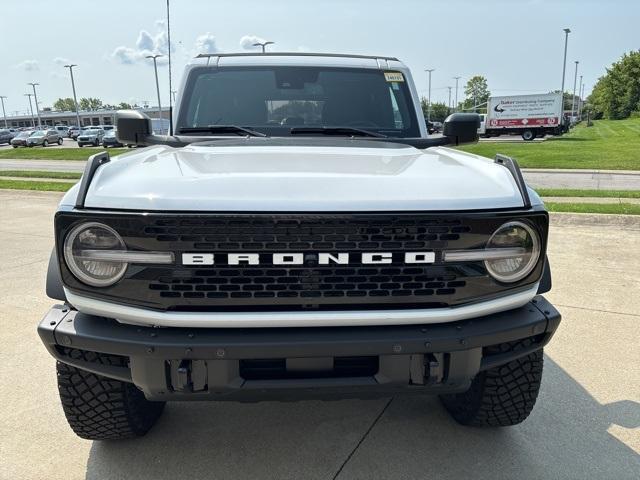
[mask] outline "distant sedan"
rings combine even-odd
[[[116,136],[116,130],[110,130],[106,132],[105,133],[102,140],[102,146],[106,148],[111,147],[123,147],[124,145],[118,141],[117,137]]]

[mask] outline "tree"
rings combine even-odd
[[[475,75],[467,81],[464,92],[466,97],[465,101],[463,103],[463,109],[467,110],[471,110],[475,112],[480,111],[486,111],[486,106],[478,108],[476,106],[484,104],[488,101],[490,94],[487,81],[485,77],[480,75]]]
[[[451,113],[446,104],[439,102],[432,102],[431,107],[431,113],[430,117],[431,121],[443,122],[446,117]],[[428,104],[427,99],[423,97],[421,100],[421,105],[424,117],[427,118],[427,112]]]
[[[88,97],[86,98],[81,98],[79,102],[79,106],[81,110],[96,110],[102,107],[103,105],[102,101],[97,98]]]
[[[606,74],[599,78],[588,99],[589,104],[595,118],[621,119],[627,118],[633,114],[640,114],[640,50],[624,54],[620,60],[614,63],[606,70]]]
[[[58,98],[53,104],[53,108],[58,111],[75,111],[75,103],[72,98],[66,97],[68,98]]]
[[[117,109],[132,109],[132,108],[131,104],[124,102],[120,102],[122,103],[118,104]]]

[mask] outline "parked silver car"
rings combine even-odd
[[[87,127],[83,128],[77,138],[78,147],[83,147],[81,146],[88,145],[99,146],[102,142],[103,137],[105,132],[102,128],[98,127]]]
[[[60,135],[57,130],[53,129],[48,129],[44,130],[37,130],[32,133],[26,140],[26,147],[41,146],[46,147],[50,144],[57,143],[58,145],[62,145],[63,139]]]
[[[33,132],[32,130],[27,130],[29,131],[22,131],[17,133],[10,143],[14,148],[18,148],[20,146],[26,147],[27,145],[27,140]]]
[[[15,134],[8,129],[0,129],[0,144],[4,144],[5,143],[10,144],[12,139],[14,138]]]

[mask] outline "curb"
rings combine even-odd
[[[640,230],[640,216],[636,215],[579,213],[557,212],[550,212],[549,214],[551,227],[570,227],[574,226],[593,227],[617,227],[621,229],[634,230]]]

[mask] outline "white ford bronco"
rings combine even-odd
[[[111,159],[105,151],[89,158],[82,180],[63,197],[55,217],[55,246],[48,270],[47,295],[62,302],[52,307],[38,327],[40,338],[56,360],[59,391],[67,420],[76,434],[86,439],[116,439],[144,435],[158,419],[167,401],[196,400],[243,401],[437,394],[458,423],[480,426],[509,426],[523,421],[533,409],[541,382],[544,347],[557,329],[561,315],[540,295],[552,287],[547,259],[548,215],[539,197],[525,185],[516,161],[502,156],[490,160],[445,147],[477,141],[478,115],[455,113],[445,121],[442,136],[428,138],[419,100],[409,69],[395,58],[348,55],[267,53],[202,55],[186,68],[168,136],[153,135],[150,119],[138,111],[119,111],[117,122],[120,143],[148,146]]]

